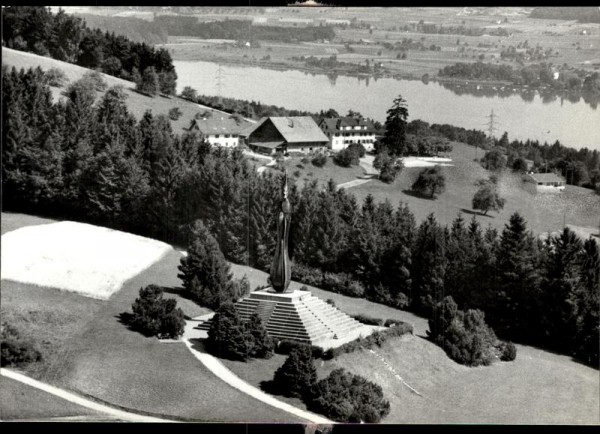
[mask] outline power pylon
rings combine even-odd
[[[499,124],[498,120],[497,122],[497,117],[492,108],[491,113],[487,118],[490,120],[485,124],[488,128],[488,132],[490,144],[493,144],[494,140],[494,134],[496,131]]]
[[[219,104],[222,104],[222,89],[223,83],[222,83],[224,75],[221,65],[222,64],[218,64],[218,68],[216,74],[216,85],[218,90]]]

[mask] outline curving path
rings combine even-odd
[[[205,352],[195,349],[191,340],[197,339],[184,336],[182,339],[185,344],[192,353],[205,367],[222,380],[231,386],[250,396],[276,408],[280,409],[296,416],[318,424],[331,424],[335,423],[321,416],[298,408],[279,400],[242,380],[226,367],[215,357]],[[186,327],[186,331],[191,329],[191,327]]]
[[[5,368],[0,368],[0,375],[7,377],[48,393],[86,408],[107,414],[120,420],[131,422],[176,422],[171,420],[137,414],[117,409],[101,404],[67,391],[33,379],[24,375]]]

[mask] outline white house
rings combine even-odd
[[[243,141],[243,137],[242,133],[249,128],[253,124],[238,115],[230,115],[225,113],[215,112],[208,110],[199,114],[192,121],[188,130],[191,131],[196,131],[200,133],[201,137],[213,145],[228,147],[236,147]]]
[[[563,178],[554,173],[530,173],[523,176],[524,185],[527,190],[533,193],[549,193],[564,191],[566,183]]]
[[[376,131],[371,122],[361,119],[349,117],[342,117],[338,118],[325,118],[320,121],[319,126],[329,139],[329,150],[338,151],[345,149],[349,145],[353,143],[358,143],[363,145],[367,151],[372,151],[374,146]]]

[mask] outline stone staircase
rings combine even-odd
[[[273,295],[263,291],[256,291],[235,304],[236,309],[242,321],[248,321],[253,313],[258,313],[269,335],[274,338],[298,341],[314,345],[323,340],[341,338],[362,327],[362,324],[338,309],[306,291],[299,291],[286,295]],[[211,320],[207,320],[197,327],[202,330],[210,329]]]

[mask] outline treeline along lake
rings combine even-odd
[[[420,81],[400,80],[389,78],[370,79],[347,76],[329,77],[325,75],[293,70],[280,71],[256,67],[220,65],[211,62],[195,61],[173,61],[178,77],[178,93],[187,85],[198,90],[199,94],[212,95],[257,101],[292,109],[312,111],[316,112],[332,108],[344,114],[351,109],[371,118],[383,122],[394,97],[400,94],[410,103],[409,120],[420,119],[430,123],[449,124],[471,129],[487,130],[488,117],[493,108],[496,118],[496,133],[499,137],[506,130],[510,139],[524,140],[529,139],[552,143],[558,140],[564,145],[575,148],[600,149],[600,110],[581,99],[575,102],[559,98],[553,100],[543,99],[537,92],[532,100],[526,100],[516,93],[509,96],[478,96],[466,94],[459,95],[435,82],[424,83]]]

